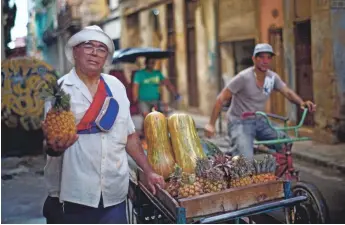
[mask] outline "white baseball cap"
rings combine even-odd
[[[113,41],[99,26],[94,25],[92,26],[88,26],[84,28],[80,31],[73,35],[68,41],[65,47],[65,54],[68,60],[73,64],[74,64],[73,50],[73,47],[81,43],[89,41],[98,41],[106,45],[108,49],[108,57],[106,63],[107,64],[111,64],[113,55],[115,49]]]
[[[272,55],[276,55],[275,54],[273,50],[272,46],[266,43],[260,43],[256,45],[253,53],[254,58],[258,53],[271,53]]]

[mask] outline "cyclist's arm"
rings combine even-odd
[[[216,102],[213,108],[209,123],[210,124],[214,126],[220,112],[222,108],[224,102],[231,100],[232,94],[228,87],[225,87],[217,97]]]
[[[296,104],[300,106],[304,104],[304,101],[292,90],[285,85],[281,88],[277,90],[284,95],[289,101]]]
[[[138,96],[139,84],[134,82],[133,85],[132,92],[133,98],[133,102],[137,102],[138,100]]]
[[[173,93],[175,95],[177,95],[178,94],[175,87],[173,86],[169,79],[163,79],[161,82],[161,84],[165,85],[169,91]]]
[[[241,89],[242,89],[245,82],[243,75],[239,74],[232,78],[228,85],[226,85],[221,92],[217,97],[210,119],[209,124],[213,126],[214,126],[218,116],[222,108],[224,102],[230,101],[230,98],[231,100],[233,94],[239,93]]]

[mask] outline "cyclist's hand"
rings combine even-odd
[[[206,137],[210,138],[214,136],[215,134],[215,126],[210,124],[207,124],[204,129],[205,135]]]
[[[308,108],[309,112],[315,112],[316,110],[316,106],[313,102],[309,101],[305,101],[302,105],[301,103],[301,108],[304,109],[304,108]]]
[[[178,94],[175,95],[175,100],[178,101],[180,101],[182,98],[182,96]]]

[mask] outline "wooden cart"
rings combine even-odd
[[[241,217],[246,217],[269,212],[275,210],[285,208],[287,222],[293,222],[293,207],[301,202],[306,200],[305,196],[292,197],[290,181],[276,181],[259,184],[255,184],[244,187],[228,189],[220,192],[204,194],[203,195],[175,200],[164,190],[159,188],[155,197],[147,188],[147,182],[142,170],[138,169],[138,182],[130,181],[129,197],[132,206],[129,215],[130,222],[145,223],[213,223],[218,222],[233,221],[238,223]]]

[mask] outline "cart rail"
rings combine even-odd
[[[307,200],[307,196],[299,196],[295,197],[291,197],[284,199],[274,200],[245,208],[229,212],[218,213],[214,215],[200,217],[192,222],[195,223],[200,223],[204,224],[211,223],[222,222],[232,220],[236,220],[242,217],[246,217],[266,213],[288,207],[292,207],[297,204],[298,204]],[[185,223],[192,218],[187,219],[186,214],[186,210],[184,207],[180,207],[176,201],[175,213],[173,213],[155,196],[139,181],[138,185],[145,195],[150,201],[160,212],[162,214],[172,222],[180,224]]]
[[[200,219],[200,223],[204,224],[208,223],[212,223],[225,221],[230,220],[235,220],[240,218],[243,217],[251,216],[259,214],[271,212],[273,210],[278,210],[286,207],[293,206],[306,200],[307,200],[307,196],[296,196],[298,197],[294,197],[287,199],[276,201],[274,201],[243,209],[214,216]]]

